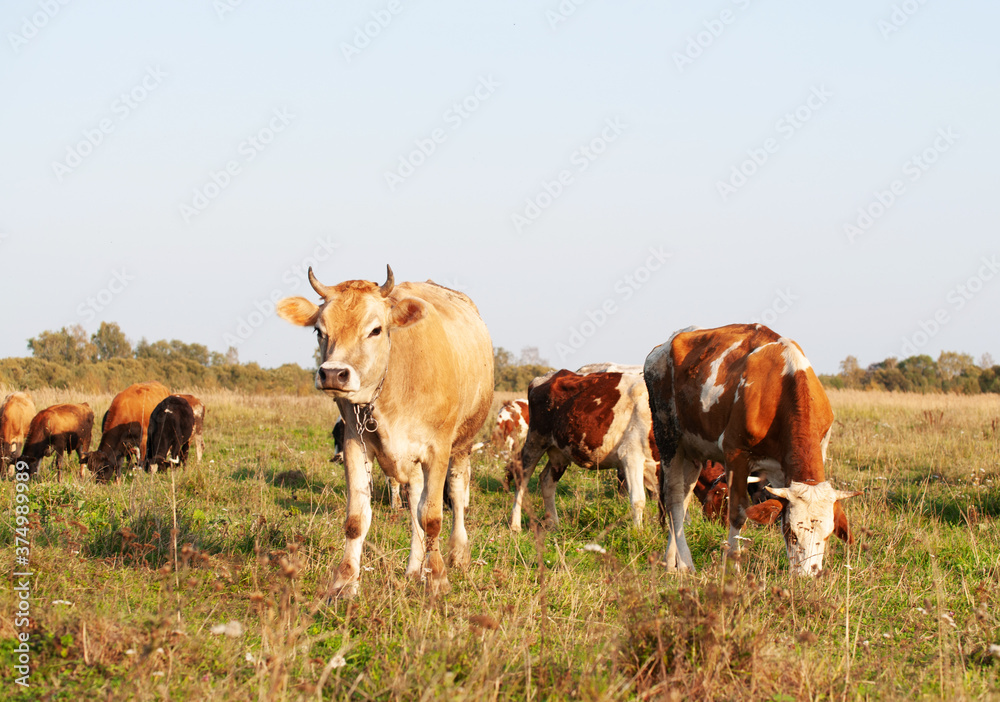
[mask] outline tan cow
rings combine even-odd
[[[300,296],[279,301],[277,314],[296,325],[315,327],[323,360],[316,376],[316,386],[335,399],[345,420],[345,472],[348,498],[345,553],[334,580],[331,595],[356,594],[362,546],[371,523],[371,459],[376,457],[386,475],[410,486],[411,546],[406,574],[418,577],[425,573],[432,593],[448,588],[447,572],[439,547],[445,479],[449,477],[454,516],[449,555],[452,566],[467,566],[471,555],[464,520],[471,478],[470,453],[475,435],[489,414],[493,392],[493,352],[489,333],[473,302],[465,295],[430,282],[394,284],[391,268],[383,285],[356,280],[325,287],[309,270],[310,283],[323,300],[320,307]]]
[[[35,405],[29,395],[23,392],[15,392],[6,397],[0,408],[0,466],[6,466],[23,448],[25,439],[32,419],[36,413]]]
[[[831,533],[851,543],[846,516],[839,501],[860,493],[835,490],[825,478],[824,461],[834,415],[817,377],[798,344],[759,324],[735,325],[705,330],[688,329],[675,333],[668,342],[655,348],[647,357],[643,371],[649,392],[656,441],[664,463],[660,489],[669,519],[669,540],[665,559],[669,569],[695,570],[684,532],[686,512],[703,460],[723,461],[729,487],[729,553],[739,552],[738,535],[747,518],[766,525],[781,519],[792,572],[814,575],[821,570],[825,548]],[[746,482],[752,473],[766,479],[773,498],[751,506]]]
[[[589,469],[617,469],[622,473],[632,506],[634,526],[641,526],[645,501],[644,485],[658,494],[658,459],[653,442],[647,391],[641,375],[617,372],[598,372],[581,375],[565,369],[531,381],[528,392],[530,419],[528,433],[521,454],[522,475],[514,475],[516,488],[510,526],[513,531],[521,531],[521,509],[528,482],[540,458],[548,453],[548,461],[539,479],[548,521],[558,525],[558,516],[555,507],[555,485],[571,462]]]
[[[120,478],[125,464],[130,461],[141,467],[145,462],[148,426],[151,414],[157,405],[170,394],[169,390],[158,381],[134,384],[119,393],[114,398],[102,421],[102,437],[98,449],[90,454],[87,460],[87,466],[97,481],[106,481]]]

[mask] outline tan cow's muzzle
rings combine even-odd
[[[326,392],[341,393],[350,393],[358,391],[360,387],[358,374],[350,365],[326,362],[318,369],[316,377],[316,388]]]

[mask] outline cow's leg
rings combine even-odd
[[[345,437],[345,473],[347,500],[347,517],[345,523],[345,550],[343,559],[337,570],[335,579],[331,589],[331,596],[352,596],[357,593],[361,554],[364,541],[371,524],[372,514],[369,474],[370,467],[366,465],[364,452],[356,434],[349,430],[349,436]]]
[[[569,464],[568,459],[555,450],[550,450],[549,459],[540,476],[540,487],[546,511],[546,519],[552,528],[557,527],[559,522],[555,502],[556,483],[561,478]]]
[[[199,463],[201,462],[204,450],[204,446],[203,433],[200,428],[196,433],[195,438],[196,459]]]
[[[420,524],[424,531],[425,554],[424,559],[424,572],[427,577],[427,584],[432,594],[448,591],[449,585],[444,561],[440,551],[440,536],[443,514],[443,500],[445,484],[447,479],[449,455],[439,447],[432,447],[428,459],[422,463],[424,485],[419,504]]]
[[[510,525],[510,529],[515,532],[521,532],[521,511],[524,498],[530,478],[538,462],[546,449],[544,445],[537,437],[529,432],[529,436],[521,452],[521,474],[514,476],[516,483],[514,501]]]
[[[727,544],[729,553],[735,556],[741,552],[739,537],[743,526],[747,519],[745,511],[749,504],[749,498],[747,486],[747,479],[749,475],[749,461],[746,453],[738,450],[730,450],[725,453],[725,463],[726,477],[729,488],[729,535]]]
[[[468,536],[465,525],[465,512],[468,506],[469,483],[471,482],[471,462],[470,457],[467,453],[452,457],[449,469],[450,480],[449,485],[454,520],[452,533],[449,542],[449,567],[468,567],[471,558]]]
[[[393,477],[388,477],[387,480],[388,486],[390,493],[390,507],[395,510],[403,508],[400,492],[400,484]]]
[[[644,507],[646,498],[644,480],[645,458],[641,455],[631,455],[625,460],[624,470],[626,478],[626,485],[630,498],[632,509],[633,524],[637,528],[642,526]]]
[[[63,453],[61,450],[57,449],[55,453],[55,461],[57,473],[57,482],[61,482],[62,459]]]
[[[664,497],[669,529],[668,545],[665,557],[668,570],[687,570],[694,571],[694,565],[684,532],[686,512],[700,471],[698,465],[689,459],[682,450],[678,449],[670,463],[665,469],[664,478]]]
[[[424,547],[424,533],[421,523],[419,509],[424,486],[423,471],[417,470],[413,474],[408,485],[410,497],[408,501],[411,519],[411,546],[409,558],[405,573],[409,576],[413,576],[419,579],[422,571],[425,552]]]

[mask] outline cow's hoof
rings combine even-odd
[[[469,567],[471,560],[471,556],[469,546],[467,545],[453,547],[449,554],[449,567],[465,569]]]
[[[326,597],[327,604],[332,604],[338,600],[352,599],[356,597],[358,593],[358,581],[342,582],[338,580],[327,590]]]

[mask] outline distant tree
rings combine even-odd
[[[937,364],[938,371],[941,377],[945,381],[952,381],[971,369],[976,367],[972,355],[948,351],[942,351],[938,359]]]
[[[225,354],[213,351],[210,356],[209,366],[239,365],[238,349],[234,346],[230,346]]]
[[[189,344],[175,339],[170,341],[162,340],[150,343],[143,337],[135,346],[135,357],[141,359],[175,360],[180,359],[190,360],[205,366],[209,365],[210,355],[208,348],[204,345],[195,343]]]
[[[546,366],[548,365],[547,361],[541,358],[537,347],[524,347],[521,351],[520,356],[517,362],[520,365],[541,365]]]
[[[494,347],[494,368],[495,390],[525,392],[532,379],[553,370],[545,364],[522,364],[515,362],[512,352],[500,347]]]
[[[64,327],[57,331],[43,331],[39,335],[28,340],[27,345],[33,356],[40,359],[59,363],[74,364],[95,361],[97,354],[97,347],[89,341],[85,330],[80,324],[68,328]]]
[[[996,365],[996,364],[992,356],[989,352],[984,352],[980,357],[978,364],[979,367],[984,370],[989,369]]]
[[[102,322],[98,330],[91,337],[91,341],[96,348],[98,360],[109,360],[115,358],[132,358],[133,352],[131,344],[117,323],[111,322]]]
[[[1000,365],[996,365],[985,369],[980,374],[978,380],[981,392],[986,393],[1000,393]]]
[[[865,375],[865,371],[860,366],[856,357],[852,355],[848,355],[839,365],[840,371],[839,375],[843,379],[845,388],[860,388]]]
[[[925,392],[937,390],[941,390],[941,380],[937,369],[937,365],[929,355],[919,355],[906,358],[899,362],[898,366],[910,384],[909,389],[914,391]]]

